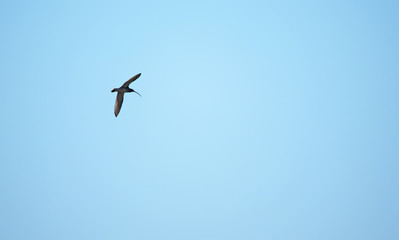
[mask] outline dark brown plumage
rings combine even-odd
[[[141,73],[139,73],[128,80],[119,88],[115,88],[110,92],[118,92],[115,103],[114,110],[115,117],[117,117],[121,109],[124,97],[124,93],[129,92],[134,92],[141,96],[139,93],[129,87],[129,85],[141,76]]]

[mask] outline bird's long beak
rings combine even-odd
[[[141,96],[138,92],[134,91],[134,92],[140,96],[141,98]]]

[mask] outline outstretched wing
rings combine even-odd
[[[123,101],[124,95],[124,93],[122,93],[118,92],[116,99],[115,105],[114,107],[114,111],[115,117],[117,117],[121,109]]]
[[[131,78],[122,85],[122,87],[128,87],[130,84],[141,76],[141,73],[140,73],[136,75]]]

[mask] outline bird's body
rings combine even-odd
[[[124,95],[124,93],[130,92],[134,92],[141,96],[139,93],[129,87],[130,84],[142,75],[139,73],[131,78],[127,81],[119,88],[115,88],[110,92],[118,92],[115,103],[114,110],[115,117],[117,117],[119,113],[122,106]]]
[[[113,92],[117,91],[119,93],[123,93],[130,92],[134,91],[128,87],[122,87],[118,88],[115,88],[111,91]]]

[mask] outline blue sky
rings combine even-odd
[[[0,239],[196,239],[200,240],[245,239],[399,239],[399,147],[398,106],[399,74],[399,5],[397,1],[345,1],[1,1],[0,6],[1,125],[0,132]],[[130,86],[143,95],[127,94],[120,115],[115,119],[113,108],[116,94],[109,92],[140,71],[143,75]]]

